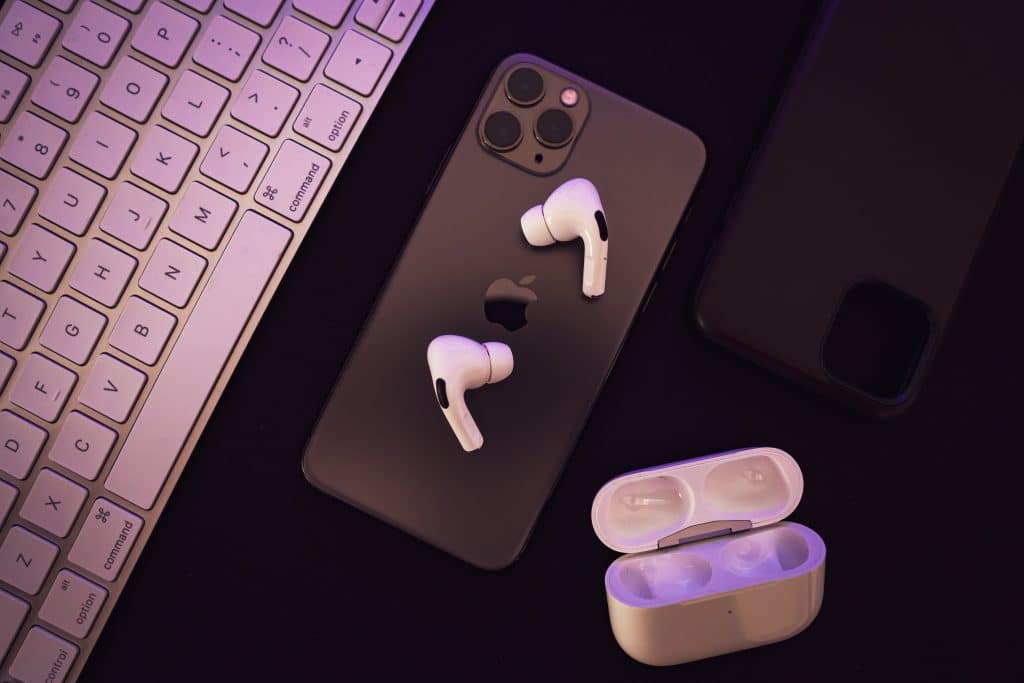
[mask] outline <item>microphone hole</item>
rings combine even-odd
[[[543,162],[544,158],[543,154],[539,153],[537,153],[534,158],[535,162],[539,164]]]

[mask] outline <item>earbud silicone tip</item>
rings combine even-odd
[[[496,383],[502,381],[510,376],[513,370],[513,355],[509,346],[500,342],[488,342],[483,344],[490,358],[491,370],[491,375],[488,383]]]
[[[539,247],[553,244],[555,240],[548,227],[543,212],[543,205],[538,205],[533,207],[523,214],[521,220],[521,224],[524,235],[529,244]]]

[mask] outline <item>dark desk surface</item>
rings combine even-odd
[[[708,251],[749,156],[763,132],[816,10],[816,1],[760,3],[502,3],[442,0],[388,91],[264,319],[87,666],[83,682],[418,680],[562,680],[587,672],[593,680],[731,680],[756,672],[757,680],[870,680],[906,665],[916,680],[963,680],[980,662],[1008,677],[1012,630],[997,627],[1019,611],[1021,591],[1010,551],[1020,548],[1018,448],[1018,364],[1010,368],[1024,342],[1016,305],[1024,207],[1024,168],[1018,163],[931,376],[916,407],[891,423],[874,422],[819,399],[711,345],[695,330],[691,302]],[[500,574],[477,570],[311,489],[298,468],[304,441],[390,265],[413,223],[434,171],[498,60],[515,51],[533,51],[695,130],[707,144],[710,162],[674,256],[646,313],[639,318],[586,430],[520,561]],[[798,458],[806,480],[804,499],[792,518],[817,530],[829,546],[824,608],[808,631],[784,643],[667,670],[644,668],[619,651],[609,628],[602,579],[616,554],[599,543],[590,526],[591,498],[604,481],[629,469],[760,443],[782,447]]]

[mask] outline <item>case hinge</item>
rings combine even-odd
[[[658,541],[657,547],[660,549],[682,544],[734,533],[751,529],[753,524],[748,520],[719,520],[687,527],[664,537]]]

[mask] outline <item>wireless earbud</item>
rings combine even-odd
[[[511,375],[513,368],[513,355],[509,346],[499,342],[480,343],[464,337],[453,335],[444,335],[433,339],[428,346],[427,359],[438,403],[464,450],[468,452],[479,449],[483,443],[483,437],[466,405],[464,395],[465,391],[500,382]]]
[[[583,178],[577,178],[565,182],[552,193],[544,204],[529,209],[521,218],[521,224],[524,235],[531,245],[540,247],[581,238],[584,244],[583,293],[588,297],[600,297],[605,291],[608,245],[608,229],[601,201],[597,190],[591,182]]]

